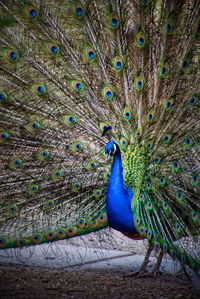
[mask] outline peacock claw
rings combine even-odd
[[[146,278],[150,277],[155,278],[163,274],[162,273],[161,271],[152,271],[150,272],[146,270],[142,271],[138,271],[125,274],[124,277],[131,277],[142,278]]]
[[[130,273],[124,274],[124,277],[132,277],[137,276],[138,278],[138,275],[142,275],[144,273],[149,272],[146,270],[142,270],[144,271],[139,270],[139,271],[132,272]]]
[[[162,274],[162,272],[160,271],[156,271],[148,272],[147,270],[147,273],[142,273],[137,276],[139,278],[145,278],[150,277],[155,278]]]

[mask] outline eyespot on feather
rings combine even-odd
[[[19,58],[18,53],[19,52],[15,49],[8,49],[4,51],[4,54],[6,58],[10,63],[14,63],[17,62],[18,58]]]
[[[54,169],[51,174],[51,177],[53,181],[57,181],[61,179],[63,174],[62,175],[62,171],[59,169]]]
[[[7,99],[7,94],[5,92],[1,91],[0,92],[0,104],[5,102]]]
[[[77,123],[77,119],[74,115],[70,114],[68,115],[63,115],[62,118],[63,122],[67,125],[70,125],[71,126]]]
[[[65,229],[61,227],[62,228],[59,228],[56,232],[57,237],[60,239],[64,239],[66,235]]]
[[[79,19],[81,19],[84,15],[84,9],[82,4],[80,3],[75,3],[73,7],[74,15]]]
[[[74,192],[78,192],[81,188],[82,184],[79,182],[74,182],[72,185],[72,191]]]
[[[38,15],[37,9],[33,6],[29,5],[30,6],[26,6],[25,9],[26,15],[32,20],[33,20],[37,19],[37,15]]]
[[[144,87],[144,77],[140,76],[138,77],[136,77],[135,80],[135,87],[138,92],[142,91]]]
[[[6,142],[6,140],[7,142],[10,137],[9,133],[8,133],[4,131],[0,131],[0,144],[2,144]]]
[[[14,170],[17,169],[19,169],[22,165],[22,160],[20,158],[16,157],[17,158],[13,158],[10,160],[9,167]]]
[[[115,13],[113,13],[110,18],[110,22],[112,30],[113,29],[117,29],[119,26],[119,18],[117,14]]]
[[[111,88],[112,87],[106,86],[102,89],[102,94],[105,99],[109,101],[111,101],[113,98],[114,94]]]
[[[113,65],[114,67],[117,72],[121,72],[121,71],[123,68],[123,62],[121,57],[117,56],[115,57],[114,57],[113,61],[112,59]]]
[[[54,56],[54,57],[59,55],[59,48],[57,44],[52,43],[48,43],[46,47],[48,53],[52,56]]]

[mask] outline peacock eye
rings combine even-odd
[[[74,192],[78,192],[80,190],[81,186],[82,186],[80,182],[76,182],[72,184],[72,191]]]
[[[196,186],[200,185],[199,184],[199,177],[197,175],[193,175],[192,178],[193,184]]]
[[[145,46],[146,40],[145,36],[143,32],[139,32],[136,36],[136,43],[138,47],[139,48],[143,48]]]
[[[106,86],[105,88],[104,86],[102,93],[105,99],[107,99],[107,100],[111,101],[113,97],[113,93],[110,87]]]
[[[3,102],[4,101],[6,97],[5,93],[0,93],[0,102]]]
[[[57,53],[58,49],[57,46],[53,45],[55,46],[52,46],[51,51],[53,54]]]
[[[92,60],[94,60],[95,56],[95,53],[93,49],[91,48],[87,48],[87,51],[86,51],[89,59]]]
[[[161,71],[162,75],[166,73],[166,68],[164,66]]]
[[[169,33],[170,32],[172,27],[171,26],[170,24],[167,24],[166,28],[166,32]]]
[[[45,85],[40,84],[42,85],[34,85],[32,86],[32,90],[35,94],[40,96],[44,94],[45,94],[46,90],[44,86]]]
[[[123,66],[123,62],[121,57],[117,56],[118,57],[114,57],[112,61],[113,64],[116,71],[119,72],[122,70]]]
[[[145,38],[141,37],[139,39],[139,44],[142,45],[144,44],[144,39]]]
[[[166,146],[167,145],[171,142],[173,135],[172,133],[167,133],[163,138],[163,142]]]
[[[9,49],[4,51],[5,55],[5,56],[9,62],[13,63],[17,61],[18,57],[18,53],[17,50]]]
[[[167,23],[165,28],[166,32],[166,34],[171,34],[173,27],[173,20],[168,20],[168,23]]]
[[[44,89],[42,86],[38,86],[37,91],[39,93],[43,93]]]
[[[12,205],[14,206],[10,206],[9,210],[10,208],[10,212],[15,212],[16,210],[16,206]]]
[[[61,228],[57,230],[57,236],[59,239],[63,239],[65,236],[65,229],[63,228]]]
[[[29,131],[31,133],[37,133],[40,129],[40,124],[38,122],[34,121],[32,122],[31,122],[25,127],[27,131]]]
[[[37,11],[35,7],[31,6],[27,6],[25,10],[25,11],[27,15],[30,19],[35,19],[37,16]]]
[[[22,160],[18,158],[14,158],[13,160],[12,158],[9,164],[9,167],[12,169],[16,169],[20,168],[22,164]]]
[[[55,236],[55,232],[51,231],[49,231],[49,233],[48,231],[46,235],[47,239],[52,240]]]
[[[83,11],[81,7],[78,7],[75,11],[75,12],[77,16],[81,16],[83,13]]]
[[[165,101],[165,111],[169,111],[172,110],[174,103],[174,98],[172,97],[166,100],[168,101]]]
[[[76,234],[77,230],[77,228],[75,227],[68,227],[66,231],[67,235],[70,236],[74,236]],[[84,226],[80,227],[83,228],[84,228]],[[85,224],[85,221],[84,222]]]
[[[9,139],[10,135],[6,132],[0,132],[0,143],[4,143]]]
[[[124,108],[123,112],[123,116],[126,121],[129,121],[131,118],[131,110],[127,107],[125,108]]]
[[[0,246],[1,248],[5,246],[7,241],[8,240],[4,237],[0,237]]]
[[[40,243],[40,242],[42,238],[43,237],[39,234],[34,234],[32,238],[33,242],[36,243]]]
[[[118,20],[116,18],[112,18],[112,22],[111,20],[112,26],[116,26],[118,24]]]
[[[121,148],[126,148],[128,143],[127,139],[125,137],[121,137],[120,140],[120,145],[123,147]]]
[[[48,207],[52,207],[54,205],[54,201],[52,200],[47,201],[46,203]]]
[[[183,69],[187,68],[188,64],[187,60],[183,61],[182,65],[182,69]]]
[[[141,76],[135,78],[135,83],[136,89],[138,92],[142,91],[142,90],[144,86],[144,78]]]
[[[111,25],[113,29],[118,28],[119,24],[119,19],[117,15],[118,14],[113,13],[111,17]]]
[[[32,185],[29,185],[28,189],[28,193],[32,195],[36,193],[37,193],[37,192],[39,189],[38,185],[34,184],[30,184]]]
[[[38,128],[38,124],[37,123],[33,123],[32,125],[33,129],[37,129]]]
[[[74,6],[74,12],[76,17],[81,18],[82,17],[84,12],[83,7],[80,3],[76,3]]]
[[[91,161],[87,163],[86,168],[86,169],[90,170],[94,170],[96,167],[97,166],[95,161]]]
[[[16,52],[12,51],[11,51],[9,55],[10,59],[12,60],[16,59],[17,55]]]
[[[169,67],[168,63],[164,63],[164,65],[163,63],[161,67],[160,74],[161,78],[167,78],[169,71]]]
[[[72,150],[77,151],[75,152],[80,152],[83,148],[83,146],[81,142],[76,142],[71,145]]]
[[[31,9],[29,13],[29,15],[31,18],[35,18],[37,13],[35,9]]]
[[[160,186],[163,187],[165,186],[167,182],[166,183],[166,178],[165,177],[161,177],[160,180]]]
[[[57,181],[61,179],[63,174],[62,175],[62,171],[58,169],[56,169],[52,171],[51,176],[52,180]]]
[[[70,114],[71,115],[62,116],[62,118],[65,124],[72,126],[73,125],[76,123],[77,123],[77,121],[76,117]]]
[[[194,104],[195,102],[195,98],[193,96],[190,100],[190,104]]]
[[[134,221],[137,227],[138,225],[139,227],[140,221],[140,217],[138,216],[136,216],[134,220]]]
[[[77,90],[80,90],[82,86],[81,83],[77,83],[75,87]]]
[[[189,138],[187,138],[186,141],[187,146],[189,143],[190,145],[190,141],[191,142]]]
[[[167,142],[169,138],[167,137],[169,136],[165,136],[164,139],[165,142]]]
[[[79,92],[83,90],[83,84],[81,82],[77,81],[72,81],[71,84],[72,88],[76,91]]]
[[[46,48],[49,54],[53,56],[57,56],[59,53],[59,48],[56,44],[52,43],[50,43],[46,45]]]
[[[185,138],[184,143],[186,148],[189,149],[195,144],[194,139],[191,137],[189,136]]]
[[[112,94],[111,91],[107,91],[106,93],[106,97],[109,98],[113,95]]]

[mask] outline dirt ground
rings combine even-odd
[[[142,278],[124,277],[122,273],[107,273],[90,271],[80,271],[57,269],[37,268],[22,266],[10,266],[0,265],[0,298],[88,298],[110,298],[108,299],[126,298],[161,299],[171,298],[176,299],[184,299],[188,298],[193,299],[199,299],[200,295],[199,290],[195,287],[193,283],[183,278],[172,275],[163,274],[156,278]]]

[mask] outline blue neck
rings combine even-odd
[[[115,192],[116,188],[117,188],[118,191],[124,192],[123,179],[123,170],[121,157],[121,153],[119,148],[117,146],[117,151],[114,156],[111,170],[111,174],[108,185],[110,186],[112,192]]]
[[[111,174],[108,185],[107,190],[106,204],[108,220],[110,226],[117,230],[124,232],[136,232],[133,222],[133,214],[131,210],[131,202],[133,195],[132,191],[129,187],[124,188],[123,183],[123,170],[121,157],[121,153],[119,148],[117,145],[117,150],[114,156],[112,165]]]

